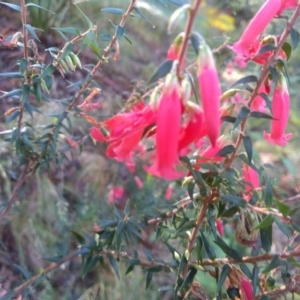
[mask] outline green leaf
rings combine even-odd
[[[105,41],[110,41],[112,38],[112,36],[108,34],[100,34],[99,37],[100,40]]]
[[[125,27],[118,25],[116,29],[116,36],[119,41],[123,36],[125,31]]]
[[[292,44],[292,46],[294,50],[296,49],[300,41],[300,35],[298,31],[293,28],[292,27],[290,33]]]
[[[282,47],[282,49],[285,53],[287,57],[287,59],[288,61],[290,57],[292,52],[292,47],[289,43],[285,42]]]
[[[245,275],[250,279],[252,279],[252,274],[251,272],[247,266],[248,265],[242,264],[241,263],[240,268]]]
[[[51,64],[50,63],[40,75],[39,77],[40,79],[44,79],[46,76],[50,75],[54,74],[52,73],[57,69]]]
[[[143,247],[142,248],[146,255],[149,261],[152,261],[154,259],[153,255],[147,248]]]
[[[130,272],[134,270],[134,265],[129,265],[129,266],[126,271],[125,274],[126,275],[130,273]]]
[[[216,254],[212,247],[210,245],[203,232],[201,230],[200,232],[201,236],[204,246],[206,252],[208,256],[211,260],[215,260],[216,258]]]
[[[221,274],[220,274],[217,286],[217,294],[219,294],[224,283],[226,278],[228,275],[231,269],[229,265],[227,264],[225,264],[222,268]]]
[[[35,30],[42,30],[34,27],[33,28],[30,24],[26,24],[24,25],[27,30],[36,40],[40,42],[40,41],[37,35],[36,34]]]
[[[22,96],[22,105],[25,106],[23,105],[27,102],[30,91],[30,85],[26,84],[23,85]]]
[[[93,27],[93,23],[92,22],[83,12],[78,6],[78,5],[75,4],[76,7],[79,11],[84,17],[87,23],[89,28],[92,29]]]
[[[241,84],[245,84],[253,82],[255,82],[255,84],[258,80],[259,79],[255,76],[253,75],[250,75],[246,76],[242,78],[237,81],[232,85],[231,86],[231,87]]]
[[[74,44],[72,43],[68,43],[67,47],[64,49],[64,51],[61,56],[60,59],[61,60],[65,59],[73,50],[74,48]]]
[[[123,9],[120,8],[108,7],[106,8],[101,9],[102,12],[107,12],[115,14],[123,14],[125,13]]]
[[[260,55],[267,52],[272,51],[277,49],[275,48],[277,48],[274,44],[270,43],[268,44],[267,44],[262,47],[261,48],[258,53],[257,55]]]
[[[21,272],[25,279],[29,279],[32,275],[28,270],[16,264],[14,264],[15,269],[16,268]]]
[[[220,118],[222,119],[221,120],[225,122],[231,123],[235,123],[236,121],[236,117],[230,116],[224,116]]]
[[[221,149],[216,155],[215,153],[215,157],[225,157],[229,154],[233,153],[235,151],[235,147],[232,145],[227,145]]]
[[[189,181],[188,186],[187,184],[187,188],[188,194],[191,200],[193,201],[193,197],[195,185],[195,182],[193,181]]]
[[[150,80],[149,81],[148,85],[149,85],[155,82],[159,79],[164,77],[168,74],[169,74],[173,66],[173,60],[166,60],[161,64],[152,76]]]
[[[264,217],[262,221],[257,225],[250,230],[256,230],[266,228],[272,225],[274,221],[274,219],[272,215],[273,214],[268,214],[268,215]]]
[[[119,272],[116,260],[115,259],[112,255],[110,255],[108,256],[109,260],[109,261],[115,272],[119,279],[120,279]]]
[[[114,239],[115,239],[120,235],[123,230],[125,226],[125,224],[124,220],[120,220],[118,224],[115,232],[115,236]]]
[[[246,208],[247,204],[247,202],[241,197],[236,196],[222,195],[221,198],[222,201],[225,201],[230,202],[234,204],[240,206],[238,207]]]
[[[269,226],[261,229],[260,230],[260,236],[262,248],[267,252],[269,252],[271,251],[272,243],[272,225]]]
[[[79,243],[80,244],[84,244],[85,242],[85,241],[84,237],[75,231],[71,230],[71,232],[76,238]]]
[[[20,68],[20,72],[23,74],[25,73],[28,63],[28,62],[26,58],[22,58],[20,61],[20,66],[19,64]]]
[[[159,265],[155,266],[153,266],[145,269],[145,271],[152,272],[152,273],[155,272],[161,272],[163,270],[163,266]]]
[[[273,117],[265,113],[257,111],[252,111],[254,112],[250,112],[250,116],[257,118],[268,119],[272,120],[273,118]]]
[[[274,269],[275,268],[276,268],[282,265],[283,262],[279,259],[278,255],[275,255],[271,260],[269,264],[262,270],[262,273],[267,273]]]
[[[55,13],[41,6],[34,3],[30,3],[32,2],[28,3],[24,6],[29,7],[34,7],[44,10],[53,14],[55,14]]]
[[[252,145],[252,141],[250,137],[248,136],[244,136],[243,139],[243,143],[248,157],[249,165],[251,165],[252,158],[253,152]]]
[[[0,4],[6,5],[7,6],[13,9],[14,10],[18,11],[19,12],[23,11],[22,10],[20,6],[18,5],[13,4],[5,2],[0,2]]]
[[[253,288],[253,295],[257,294],[256,293],[258,283],[259,279],[259,268],[258,266],[254,266],[253,269],[252,273],[252,277],[251,280],[252,278]]]
[[[22,78],[23,76],[21,72],[7,72],[5,73],[0,73],[0,77],[15,78]]]
[[[11,122],[15,119],[20,115],[20,111],[18,110],[15,111],[6,118],[5,123],[6,124],[10,123]]]
[[[274,86],[277,86],[278,82],[278,74],[276,68],[275,68],[271,66],[269,66],[269,71],[272,77],[273,82]]]
[[[146,289],[148,289],[148,287],[149,287],[152,280],[153,274],[152,272],[148,272],[147,274],[146,281]]]
[[[267,106],[271,113],[272,113],[272,103],[269,99],[268,95],[265,93],[259,93],[259,95],[263,98],[266,103]]]
[[[289,238],[292,236],[292,231],[290,227],[289,227],[281,221],[278,217],[274,216],[274,218],[275,222],[281,231]]]
[[[239,207],[238,206],[234,206],[230,208],[229,209],[224,211],[221,215],[222,218],[230,218],[234,216],[239,210]]]
[[[215,242],[224,252],[226,254],[230,257],[240,262],[242,261],[242,257],[240,253],[236,250],[230,247],[218,236]]]
[[[283,216],[287,217],[289,215],[290,211],[290,207],[282,202],[275,199],[275,203],[276,203],[278,209]]]
[[[21,95],[22,94],[22,90],[20,89],[17,89],[13,90],[14,91],[4,93],[0,98],[0,99],[3,98],[17,96]],[[16,97],[18,98],[20,97]]]
[[[273,196],[272,185],[269,179],[267,181],[265,190],[264,195],[264,200],[267,208],[271,207],[273,203]]]
[[[181,286],[180,289],[181,290],[190,286],[192,283],[197,273],[197,269],[193,267],[191,267],[188,272],[188,273]]]
[[[265,295],[261,297],[260,300],[270,300],[270,297],[266,295]]]
[[[140,16],[150,24],[153,28],[155,27],[151,22],[143,13],[140,9],[139,7],[135,6],[134,5],[134,10],[136,11],[139,16]]]
[[[88,257],[84,266],[83,273],[83,277],[85,277],[96,265],[99,260],[99,256],[97,255],[93,256],[90,256]]]
[[[238,115],[237,116],[233,129],[233,130],[238,127],[241,122],[249,115],[250,111],[250,110],[247,106],[243,106]]]
[[[53,27],[52,29],[57,31],[60,32],[66,33],[78,36],[79,34],[80,36],[80,30],[77,28],[73,27],[69,27],[57,28]]]

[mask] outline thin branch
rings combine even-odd
[[[290,22],[287,23],[286,27],[281,36],[277,46],[273,53],[269,58],[266,63],[263,67],[263,69],[256,86],[248,102],[248,107],[250,108],[255,98],[259,93],[260,88],[267,78],[269,74],[269,67],[274,63],[277,56],[279,52],[282,48],[296,21],[300,14],[300,5],[298,5],[292,17]],[[242,142],[248,118],[247,116],[241,123],[241,127],[240,132],[235,145],[235,149],[228,161],[226,165],[226,169],[228,170],[232,164],[235,158],[240,146]]]
[[[5,216],[11,208],[17,197],[17,194],[20,189],[24,183],[27,178],[27,177],[31,175],[31,173],[27,173],[27,168],[26,166],[18,179],[11,195],[6,206],[0,213],[0,227],[2,223],[5,217]]]
[[[177,75],[179,79],[180,77],[182,63],[184,59],[186,52],[190,36],[195,18],[196,18],[198,10],[200,6],[201,2],[201,0],[195,0],[194,3],[194,4],[189,10],[189,14],[188,19],[184,33],[184,37],[182,46],[180,50],[179,57],[178,61],[180,62],[178,64]]]
[[[241,261],[238,261],[231,258],[222,258],[213,260],[207,259],[203,259],[203,261],[201,262],[191,262],[191,265],[210,266],[215,266],[227,264],[237,264],[248,263],[252,263],[256,264],[258,262],[267,261],[272,259],[273,257],[278,256],[279,259],[285,259],[295,257],[300,257],[300,249],[298,249],[293,251],[280,254],[274,254],[266,253],[259,256],[253,257],[249,256],[243,257]]]

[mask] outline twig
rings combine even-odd
[[[281,36],[277,46],[273,53],[269,58],[266,63],[263,67],[263,69],[256,86],[248,102],[248,107],[250,108],[255,98],[259,93],[260,88],[267,78],[269,74],[269,68],[274,62],[279,52],[284,44],[294,25],[296,21],[300,14],[300,5],[298,5],[291,19],[291,21],[287,23],[286,27]],[[248,118],[247,116],[241,123],[240,133],[238,137],[236,142],[234,151],[228,160],[226,164],[226,170],[228,170],[233,162],[235,158],[243,139],[244,134]]]
[[[177,75],[179,79],[180,77],[182,63],[184,59],[186,52],[189,40],[193,25],[195,19],[199,8],[201,3],[201,0],[195,0],[193,5],[189,10],[189,14],[188,19],[184,33],[184,37],[181,49],[180,50],[179,57],[178,62],[179,60],[177,71]]]
[[[34,276],[24,283],[13,290],[14,294],[10,296],[16,296],[18,295],[24,290],[28,287],[36,282],[40,277],[41,276],[46,274],[56,269],[66,262],[78,256],[78,252],[74,252],[68,255],[59,262],[56,262],[51,264],[41,272],[41,273]]]
[[[189,197],[187,197],[178,202],[178,207],[170,211],[163,216],[164,217],[153,218],[147,221],[147,225],[154,225],[160,223],[165,220],[170,218],[174,215],[178,213],[178,212],[182,210],[186,207],[191,203],[191,201]]]
[[[207,259],[203,259],[203,261],[201,262],[191,262],[192,265],[209,266],[215,266],[227,264],[235,264],[250,263],[254,263],[271,260],[273,257],[278,256],[279,259],[285,259],[293,257],[300,257],[300,249],[289,252],[280,254],[274,254],[266,253],[259,256],[254,257],[248,256],[244,257],[239,261],[236,260],[231,258],[222,258],[213,260]]]
[[[16,199],[17,193],[21,187],[24,183],[27,178],[27,177],[31,175],[31,173],[27,173],[27,169],[26,166],[18,179],[11,195],[6,206],[0,213],[0,227],[2,223],[4,218],[7,213],[11,208]]]

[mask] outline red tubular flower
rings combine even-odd
[[[146,171],[156,176],[164,178],[168,180],[174,180],[184,175],[184,174],[176,171],[175,166],[178,162],[178,144],[180,132],[181,116],[181,108],[180,87],[179,83],[172,73],[166,80],[166,84],[163,91],[160,101],[157,113],[156,130],[156,155],[154,164],[150,167],[145,167]]]
[[[220,236],[223,236],[224,234],[224,229],[222,221],[220,218],[218,218],[215,223],[216,223],[216,227],[218,232],[219,232]]]
[[[252,192],[253,194],[253,189],[259,188],[260,186],[260,182],[258,173],[252,168],[249,166],[245,164],[243,166],[243,171],[244,179],[246,183],[245,188],[247,192],[243,195],[244,199],[248,202],[251,200]]]
[[[217,141],[215,147],[214,147],[211,145],[204,150],[199,153],[200,158],[197,159],[195,169],[199,169],[201,167],[201,163],[213,163],[218,161],[222,161],[224,158],[225,157],[216,156],[216,155],[223,147],[226,141],[224,137],[222,135]]]
[[[220,117],[220,102],[221,90],[219,82],[218,76],[213,57],[212,53],[210,49],[207,45],[201,45],[199,50],[198,69],[198,80],[205,119],[207,131],[208,136],[212,145],[215,146],[220,133],[220,126],[221,122]]]
[[[155,122],[155,114],[150,106],[146,106],[141,102],[143,104],[138,104],[130,113],[121,113],[101,123],[101,130],[95,127],[91,127],[90,133],[91,137],[97,141],[110,143],[106,153],[108,157],[112,157],[120,161],[131,161],[131,153],[136,148],[142,137],[145,128]]]
[[[190,112],[190,119],[186,127],[181,129],[178,145],[178,151],[180,152],[187,147],[193,142],[197,141],[198,140],[206,135],[206,130],[204,130],[204,117],[203,112],[201,108],[195,105],[193,106],[194,110],[194,111]]]
[[[267,26],[277,14],[280,9],[282,4],[282,0],[267,0],[252,19],[243,33],[238,42],[237,42],[230,48],[234,51],[241,56],[249,56],[249,45],[252,45],[253,42],[257,40],[258,36],[264,31]]]
[[[242,299],[249,300],[253,300],[254,298],[252,285],[250,281],[245,278],[241,278],[241,287],[240,285],[241,295],[242,293],[244,297],[240,298]]]
[[[292,9],[296,7],[297,7],[298,3],[297,4],[297,0],[281,0],[281,6],[278,12],[277,11],[277,15],[281,15],[284,10],[288,9]]]
[[[181,47],[183,42],[184,34],[185,33],[181,33],[175,38],[168,51],[167,55],[167,59],[170,60],[178,60],[180,52]]]
[[[274,118],[271,122],[271,134],[263,133],[264,138],[269,142],[273,144],[281,146],[285,146],[292,137],[292,133],[285,134],[285,130],[288,123],[290,106],[290,100],[286,81],[283,75],[280,73],[278,84],[274,92],[272,104],[273,118]]]

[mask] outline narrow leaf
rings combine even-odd
[[[220,274],[217,287],[217,293],[218,295],[220,291],[225,281],[225,280],[229,273],[231,269],[229,265],[227,264],[225,264],[222,268],[221,274]]]
[[[221,198],[221,200],[225,201],[230,202],[243,208],[245,208],[247,206],[247,202],[241,197],[236,196],[222,195]]]
[[[205,250],[208,256],[211,260],[215,260],[216,258],[216,254],[212,247],[210,245],[208,241],[202,231],[200,231],[200,232],[203,242]]]
[[[261,229],[260,230],[260,236],[262,248],[267,252],[269,252],[271,251],[272,243],[272,225],[269,226]]]
[[[268,227],[272,225],[274,221],[274,219],[272,215],[273,214],[269,214],[265,217],[264,217],[262,221],[257,225],[250,230],[255,230],[262,229]]]
[[[241,84],[245,84],[249,83],[254,82],[256,83],[258,80],[258,78],[257,77],[253,75],[249,75],[249,76],[244,77],[235,82],[232,86],[231,84],[231,87]]]
[[[230,247],[218,236],[215,242],[224,252],[226,254],[232,258],[238,261],[242,261],[242,257],[240,253],[236,250]]]
[[[300,41],[300,35],[298,31],[293,28],[292,28],[290,33],[292,44],[293,49],[296,49]]]
[[[250,109],[246,106],[242,107],[242,108],[237,116],[233,129],[233,130],[238,127],[241,122],[249,115],[250,111]]]
[[[248,157],[249,165],[251,165],[252,158],[253,152],[252,145],[252,141],[250,137],[248,136],[244,136],[243,139],[243,143]]]
[[[220,156],[225,157],[229,154],[233,153],[235,151],[235,147],[232,145],[228,145],[224,147],[215,155],[215,157],[219,157]]]
[[[171,71],[173,64],[174,61],[172,60],[166,60],[161,64],[152,76],[150,80],[149,81],[148,85],[149,85],[155,82],[159,79],[166,76]]]
[[[112,255],[110,255],[108,256],[110,263],[119,279],[120,279],[119,272],[116,260],[115,259]]]
[[[102,12],[106,12],[116,14],[124,14],[124,10],[120,8],[109,7],[101,9]]]
[[[21,12],[22,11],[20,6],[18,5],[5,2],[0,2],[0,4],[6,5],[7,6],[19,12]]]

